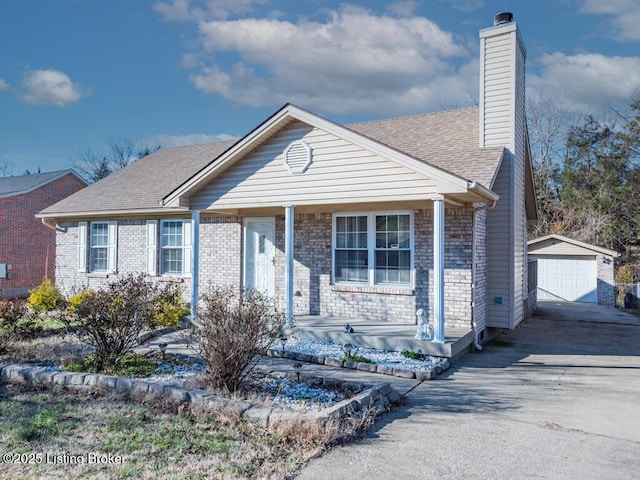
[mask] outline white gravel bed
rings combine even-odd
[[[400,352],[390,352],[373,349],[362,348],[358,348],[356,354],[367,358],[378,365],[382,365],[415,372],[428,370],[436,366],[439,360],[438,357],[426,356],[424,360],[415,360],[404,357]],[[301,339],[293,337],[289,337],[285,345],[285,350],[300,353],[325,357],[340,358],[344,357],[345,353],[343,345],[329,344],[313,340]]]

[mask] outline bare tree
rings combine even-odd
[[[143,157],[158,150],[161,146],[153,147],[145,146],[141,148],[136,148],[136,142],[126,137],[119,137],[110,139],[108,153],[100,153],[88,148],[80,151],[77,158],[73,159],[68,162],[69,166],[77,171],[92,183],[102,179],[123,168]]]
[[[568,213],[559,198],[560,178],[562,166],[566,152],[566,136],[569,128],[570,118],[563,108],[562,104],[547,97],[541,97],[536,100],[530,101],[527,106],[527,115],[529,136],[531,147],[534,176],[539,212],[538,223],[530,227],[529,236],[534,238],[552,233],[561,233],[567,229],[566,221]]]
[[[12,175],[12,169],[10,165],[7,161],[4,161],[0,162],[0,177],[7,177]]]

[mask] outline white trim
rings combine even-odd
[[[199,288],[199,252],[200,214],[199,210],[192,211],[191,226],[192,234],[191,269],[192,282],[191,285],[191,302],[190,313],[192,318],[197,317],[197,312]]]
[[[117,270],[117,221],[108,221],[98,220],[100,221],[83,222],[79,222],[79,228],[81,223],[83,223],[88,226],[87,231],[87,237],[88,241],[86,247],[89,254],[84,257],[88,259],[85,271],[91,273],[115,273]],[[92,230],[94,225],[107,225],[107,245],[102,245],[94,246],[93,241],[93,234]],[[105,269],[93,269],[94,249],[106,249],[106,259],[107,263]]]
[[[107,269],[109,273],[115,273],[117,270],[117,222],[115,221],[108,222],[108,236],[107,259]]]
[[[444,261],[445,252],[444,249],[445,203],[444,198],[433,200],[434,205],[433,228],[433,274],[434,278],[433,282],[434,286],[433,311],[434,319],[434,336],[433,341],[437,343],[444,343],[445,339],[444,330]]]
[[[191,274],[191,268],[192,242],[191,219],[177,218],[175,219],[162,219],[160,222],[160,230],[158,246],[159,250],[159,266],[158,273],[160,276],[173,277],[189,277]],[[165,272],[163,267],[164,263],[164,252],[165,248],[162,243],[162,238],[165,227],[165,225],[170,222],[180,222],[182,225],[182,245],[179,247],[167,247],[167,249],[182,249],[182,268],[180,273],[173,273]]]
[[[158,272],[158,220],[147,220],[146,223],[147,245],[147,273],[152,276],[156,276]]]
[[[332,237],[331,248],[331,285],[367,287],[415,289],[415,223],[413,210],[379,210],[381,211],[339,212],[332,213],[332,229],[331,233]],[[376,222],[374,218],[379,215],[409,215],[410,231],[410,279],[408,284],[402,283],[375,283]],[[367,240],[368,262],[368,282],[336,282],[335,275],[336,230],[336,217],[349,217],[351,216],[367,216]]]
[[[289,329],[294,327],[293,318],[293,303],[294,281],[294,251],[295,215],[294,206],[288,204],[285,208],[285,293],[286,315],[286,325]]]
[[[77,252],[78,266],[77,270],[80,272],[86,273],[88,270],[87,254],[88,222],[84,221],[78,223],[78,243]]]

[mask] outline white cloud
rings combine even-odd
[[[226,19],[232,15],[236,15],[245,14],[252,11],[255,4],[263,4],[267,0],[170,0],[158,2],[152,7],[157,11],[167,20],[172,21],[203,20],[207,18]]]
[[[413,0],[406,0],[402,1],[399,1],[395,3],[391,4],[386,7],[386,11],[394,15],[402,17],[408,17],[413,16],[415,11],[418,6],[417,2]]]
[[[542,75],[531,75],[528,79],[529,92],[535,95],[547,95],[551,92],[568,102],[566,106],[577,111],[587,109],[595,105],[627,105],[637,90],[640,83],[640,57],[608,57],[598,54],[580,54],[569,56],[559,53],[555,53],[541,57]]]
[[[608,15],[612,17],[610,21],[614,28],[611,34],[611,38],[623,41],[626,40],[640,40],[640,30],[638,26],[640,23],[640,11],[637,0],[609,0],[605,1],[599,0],[585,0],[580,9],[581,12],[586,13],[604,15]]]
[[[175,135],[159,134],[147,138],[140,142],[140,145],[147,145],[152,146],[160,145],[165,148],[172,147],[176,147],[209,143],[237,138],[227,134],[210,135],[208,134],[199,134]]]
[[[1,78],[0,79],[0,91],[7,90],[10,88],[10,85],[7,83]]]
[[[424,17],[399,18],[390,16],[376,16],[360,7],[344,5],[337,11],[331,11],[326,23],[304,20],[295,23],[271,18],[200,22],[201,45],[208,55],[201,57],[202,65],[199,72],[190,76],[193,84],[202,91],[219,95],[242,104],[259,106],[290,102],[326,112],[363,112],[380,111],[382,106],[392,112],[424,110],[441,107],[445,103],[468,100],[469,85],[477,86],[472,79],[459,77],[451,62],[455,58],[468,58],[469,53],[451,34],[440,29],[435,23]],[[227,67],[216,60],[216,54],[236,57],[233,66]]]
[[[22,90],[21,97],[25,102],[35,105],[41,105],[64,106],[68,104],[77,102],[83,97],[90,95],[90,92],[77,84],[74,84],[68,76],[62,72],[54,70],[35,70],[27,73],[21,83]]]

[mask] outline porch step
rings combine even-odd
[[[473,332],[468,329],[451,329],[445,330],[445,343],[438,343],[415,339],[416,326],[408,324],[397,324],[389,322],[374,323],[363,320],[344,319],[336,317],[302,316],[295,318],[295,328],[284,331],[286,335],[293,335],[299,338],[343,345],[349,343],[362,348],[371,348],[386,351],[397,351],[412,350],[426,354],[455,360],[470,350],[473,339]],[[348,323],[354,329],[353,333],[345,333],[344,325]]]

